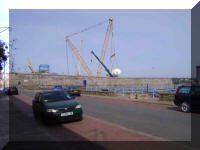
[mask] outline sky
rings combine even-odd
[[[5,1],[3,0],[0,7],[0,26],[9,26],[9,17],[12,29],[10,33],[10,40],[15,39],[16,54],[15,65],[15,71],[22,72],[30,72],[26,58],[30,58],[35,70],[38,70],[40,64],[50,64],[50,71],[62,74],[74,74],[78,72],[75,64],[78,64],[77,60],[69,47],[66,48],[65,36],[72,33],[105,20],[112,16],[114,20],[113,25],[113,35],[110,39],[106,55],[105,64],[110,68],[109,56],[113,53],[113,46],[116,51],[116,56],[113,67],[119,67],[122,71],[121,77],[190,77],[190,59],[191,51],[190,34],[191,24],[190,26],[191,13],[190,9],[198,2],[194,0],[190,1],[185,0],[181,1],[177,0],[159,1],[155,0],[147,1],[143,0],[139,1],[128,1],[124,3],[115,2],[114,6],[112,1],[104,3],[91,3],[86,0],[84,3],[75,1],[70,2],[66,5],[65,1],[60,0],[59,3],[52,1],[46,5],[45,1],[40,2],[39,6],[37,0],[28,2],[23,0],[19,1],[11,0]],[[82,56],[92,71],[95,76],[98,64],[96,59],[89,53],[92,49],[99,57],[100,55],[107,27],[106,23],[87,32],[83,33],[71,38],[71,40],[77,48],[80,48],[80,41],[83,40],[83,48]],[[9,9],[21,9],[19,8],[28,9],[66,9],[64,10],[11,10],[12,14],[9,16]],[[113,8],[109,10],[79,10],[88,8],[92,9]],[[8,32],[4,34],[1,38],[8,40]],[[81,69],[82,76],[87,74]],[[106,74],[103,68],[102,75]],[[119,8],[123,10],[114,10]],[[149,9],[157,9],[155,10],[147,10]],[[68,55],[66,55],[66,49]],[[75,10],[71,9],[78,8]]]
[[[16,40],[14,46],[16,47],[15,56],[15,70],[22,72],[29,71],[27,67],[27,58],[30,58],[34,68],[38,70],[40,64],[50,64],[50,72],[55,72],[61,74],[76,74],[77,72],[76,64],[78,64],[77,60],[72,50],[69,46],[66,46],[65,36],[74,32],[80,31],[85,28],[103,21],[112,17],[113,19],[113,37],[111,34],[105,60],[105,65],[110,67],[111,63],[109,58],[115,50],[116,55],[113,59],[114,67],[120,68],[122,72],[121,76],[126,77],[189,77],[191,73],[191,40],[190,36],[191,32],[191,10],[10,10],[10,14],[9,18],[11,30],[10,33],[10,41]],[[93,50],[99,57],[100,55],[108,23],[102,25],[80,34],[71,38],[71,40],[78,49],[80,48],[80,41],[83,40],[83,45],[82,56],[94,75],[96,74],[98,63],[96,59],[91,55],[90,51]],[[82,74],[86,76],[86,74],[82,68]],[[106,74],[103,68],[102,75]]]

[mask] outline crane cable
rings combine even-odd
[[[67,37],[71,37],[83,32],[87,31],[97,26],[99,26],[103,24],[109,20],[104,20],[106,21],[101,22],[86,28],[82,29],[81,31],[69,34]]]

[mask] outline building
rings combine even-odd
[[[196,66],[196,77],[197,83],[199,83],[200,85],[200,66]]]

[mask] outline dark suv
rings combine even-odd
[[[174,104],[178,106],[179,107],[181,111],[185,112],[198,111],[200,110],[200,86],[180,86],[177,90],[175,95]]]

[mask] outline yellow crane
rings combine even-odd
[[[28,66],[32,73],[36,73],[31,63],[29,58],[27,58],[28,63],[29,65]]]
[[[110,35],[112,28],[112,26],[113,18],[111,18],[110,17],[108,26],[104,41],[101,53],[100,61],[103,62],[104,62],[104,60],[106,52],[108,45],[108,43]],[[102,65],[103,64],[99,63],[97,71],[97,76],[98,78],[101,74],[102,69]]]
[[[66,37],[66,41],[70,44],[69,45],[75,54],[75,55],[79,61],[80,63],[83,67],[88,75],[88,76],[92,76],[92,73],[88,66],[82,57],[79,51],[73,44],[69,39],[67,35]]]
[[[108,20],[101,22],[97,24],[84,29],[78,32],[73,33],[67,36],[66,35],[65,41],[69,43],[69,45],[75,54],[80,63],[81,64],[88,75],[88,76],[92,76],[92,73],[88,66],[82,57],[79,50],[76,48],[70,40],[69,37],[71,37],[83,32],[88,31],[90,29],[103,24],[104,23],[108,21]],[[112,26],[113,18],[109,18],[109,22],[107,30],[104,41],[101,54],[100,61],[103,62],[105,57],[106,50],[108,46],[108,43],[110,35],[112,28]],[[100,62],[98,68],[97,73],[97,77],[99,77],[101,73],[102,68],[102,64]]]

